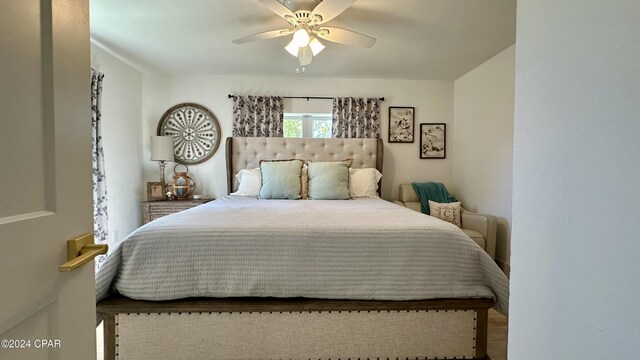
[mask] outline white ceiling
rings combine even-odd
[[[377,39],[375,46],[369,49],[352,47],[326,42],[327,47],[306,69],[305,76],[447,80],[456,79],[515,42],[516,0],[360,0],[326,25],[341,27],[369,35]],[[91,0],[91,33],[94,40],[134,63],[150,70],[174,74],[247,75],[292,75],[298,66],[297,60],[283,49],[290,39],[286,37],[239,45],[233,44],[231,40],[250,34],[287,27],[287,23],[255,0]]]

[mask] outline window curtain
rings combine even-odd
[[[283,137],[283,127],[284,109],[282,97],[270,96],[235,96],[233,99],[233,137]]]
[[[101,124],[101,103],[102,83],[105,75],[93,69],[91,71],[91,90],[92,130],[92,155],[93,177],[93,200],[94,230],[94,239],[95,243],[108,243],[108,229],[107,194],[102,137],[100,132]],[[98,256],[95,263],[98,269],[107,256]]]
[[[342,98],[336,97],[333,102],[332,127],[332,137],[337,138],[380,138],[380,108],[379,104],[380,100],[377,98],[362,98],[344,97]]]

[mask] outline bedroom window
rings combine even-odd
[[[284,137],[297,138],[303,137],[316,138],[331,138],[332,117],[331,114],[320,113],[310,114],[306,114],[284,113]]]

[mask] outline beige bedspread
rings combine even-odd
[[[410,300],[414,299],[490,297],[496,299],[496,308],[506,314],[508,310],[508,279],[485,252],[456,226],[380,199],[364,199],[335,201],[307,200],[263,200],[231,196],[148,223],[131,234],[113,250],[97,275],[98,300],[106,296],[110,289],[133,299],[164,300],[188,297],[225,297],[248,296],[299,297],[347,299]]]

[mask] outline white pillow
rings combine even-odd
[[[383,175],[375,168],[357,168],[359,169],[349,168],[349,190],[351,198],[375,198],[379,197],[377,192],[378,188],[378,183]]]
[[[253,169],[244,169],[240,170],[236,176],[239,182],[239,186],[237,191],[230,195],[243,196],[248,196],[257,197],[259,194],[261,186],[261,177],[260,168]]]
[[[439,203],[429,200],[428,202],[430,210],[430,215],[432,216],[461,227],[461,202],[445,203]]]

